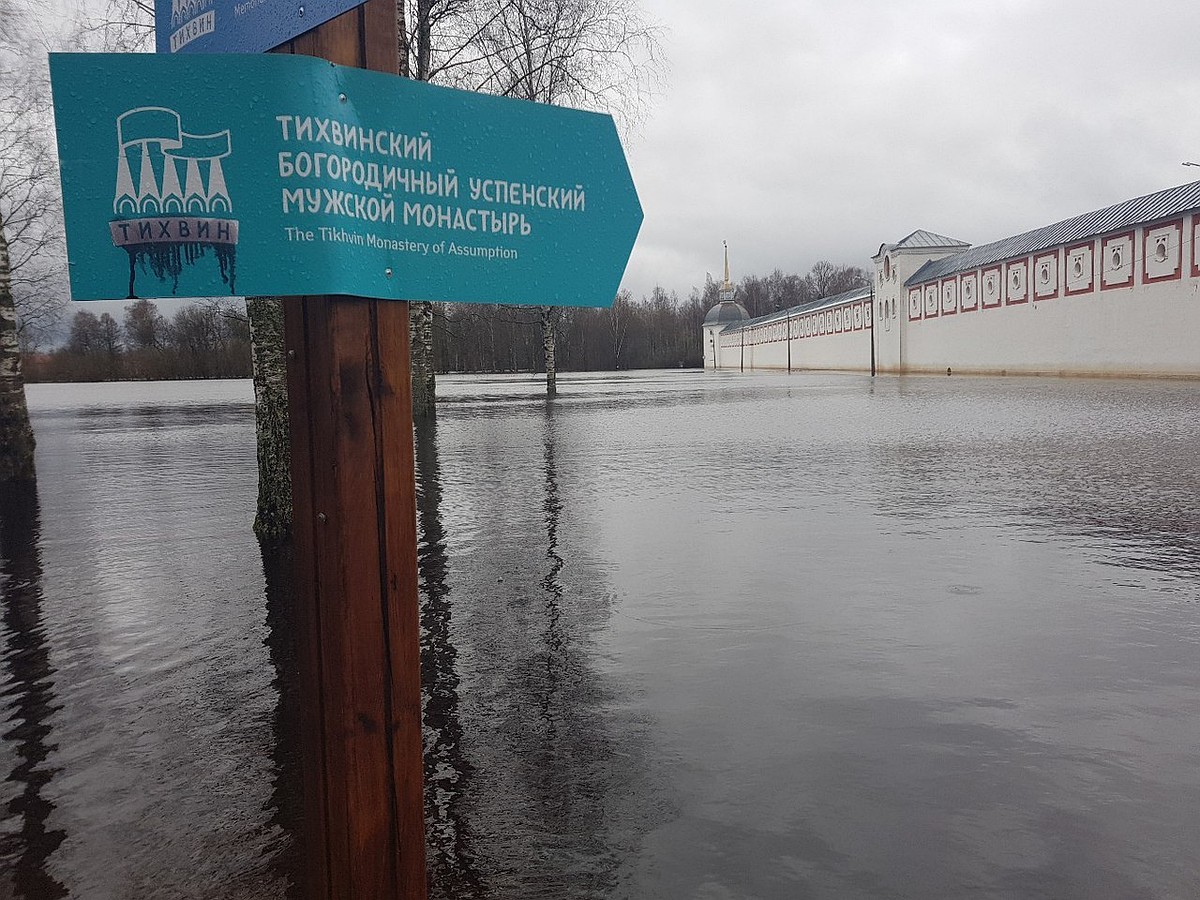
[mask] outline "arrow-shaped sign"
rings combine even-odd
[[[297,56],[89,54],[54,54],[51,66],[62,176],[72,295],[76,300],[174,296],[343,294],[389,299],[607,306],[613,301],[643,215],[611,116],[459,91]]]

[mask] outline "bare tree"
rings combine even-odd
[[[612,369],[617,370],[621,369],[621,358],[629,331],[629,321],[631,316],[632,298],[628,291],[622,290],[616,297],[608,313],[608,317],[611,330],[613,351],[612,364]]]
[[[101,348],[105,355],[114,359],[120,356],[123,348],[121,327],[110,313],[105,312],[99,317]]]
[[[559,319],[558,308],[547,306],[540,308],[540,316],[542,335],[542,345],[546,377],[546,393],[548,397],[556,396],[556,381],[557,371],[556,348],[556,327]]]
[[[86,355],[99,354],[102,350],[104,343],[103,327],[95,314],[86,310],[80,310],[75,313],[72,321],[66,347],[69,352],[78,355]]]
[[[401,58],[401,75],[475,91],[610,112],[626,132],[641,122],[658,87],[664,68],[659,47],[662,28],[646,20],[636,0],[408,0]]]
[[[131,351],[160,350],[165,344],[167,324],[154,302],[147,299],[141,299],[126,307],[124,315],[124,330],[126,347]]]
[[[38,330],[49,326],[55,306],[45,296],[54,279],[55,264],[48,259],[60,243],[57,210],[56,170],[49,140],[45,78],[39,61],[31,49],[32,37],[26,30],[27,18],[9,0],[0,0],[0,20],[6,27],[0,42],[0,481],[34,479],[34,439],[25,398],[21,357],[22,331],[26,332],[26,346],[31,345]]]
[[[856,266],[836,265],[825,259],[814,264],[806,279],[810,283],[813,299],[832,296],[843,292],[868,285],[870,280],[865,270]]]
[[[771,308],[776,311],[794,306],[813,298],[809,295],[809,288],[800,276],[792,274],[785,275],[781,269],[776,268],[767,279]]]
[[[476,89],[531,101],[559,105],[569,105],[612,113],[622,118],[627,128],[640,121],[647,110],[661,72],[657,27],[646,23],[635,0],[496,0],[477,6],[477,28],[473,39],[480,51],[471,70],[479,80]],[[547,396],[556,395],[555,313],[551,307],[541,308],[541,324]]]
[[[155,12],[153,0],[108,0],[100,16],[80,23],[80,30],[86,43],[100,47],[109,52],[135,52],[153,49]]]
[[[636,0],[496,0],[483,6],[484,13],[477,21],[479,55],[471,69],[477,81],[473,89],[528,100],[606,112],[615,116],[625,132],[638,125],[647,112],[664,70],[658,43],[662,29],[646,20]]]
[[[5,236],[4,216],[0,213],[0,483],[15,481],[31,481],[35,479],[34,458],[35,441],[28,414],[17,334],[16,316],[11,287],[11,273],[9,243]]]

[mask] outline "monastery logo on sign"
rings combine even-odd
[[[150,270],[160,281],[171,277],[174,292],[184,267],[205,263],[211,251],[223,280],[235,294],[235,270],[238,229],[221,162],[231,154],[230,131],[202,135],[183,132],[179,113],[163,107],[139,107],[117,116],[118,160],[113,204],[114,218],[108,223],[114,245],[125,250],[129,259],[129,298],[136,298],[135,284],[138,271]]]
[[[199,38],[212,33],[216,30],[216,12],[211,8],[214,0],[171,0],[171,17],[170,22],[172,30],[169,40],[170,52],[176,53],[184,46]]]

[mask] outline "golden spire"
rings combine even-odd
[[[725,259],[724,276],[724,280],[718,292],[718,298],[721,303],[733,301],[735,292],[730,280],[728,249],[727,242],[723,241]]]

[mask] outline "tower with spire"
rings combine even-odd
[[[724,278],[718,290],[718,303],[708,311],[702,327],[703,335],[705,368],[715,368],[719,366],[720,358],[720,332],[750,318],[746,309],[735,300],[735,289],[730,279],[729,253],[727,242],[723,241],[724,253]]]

